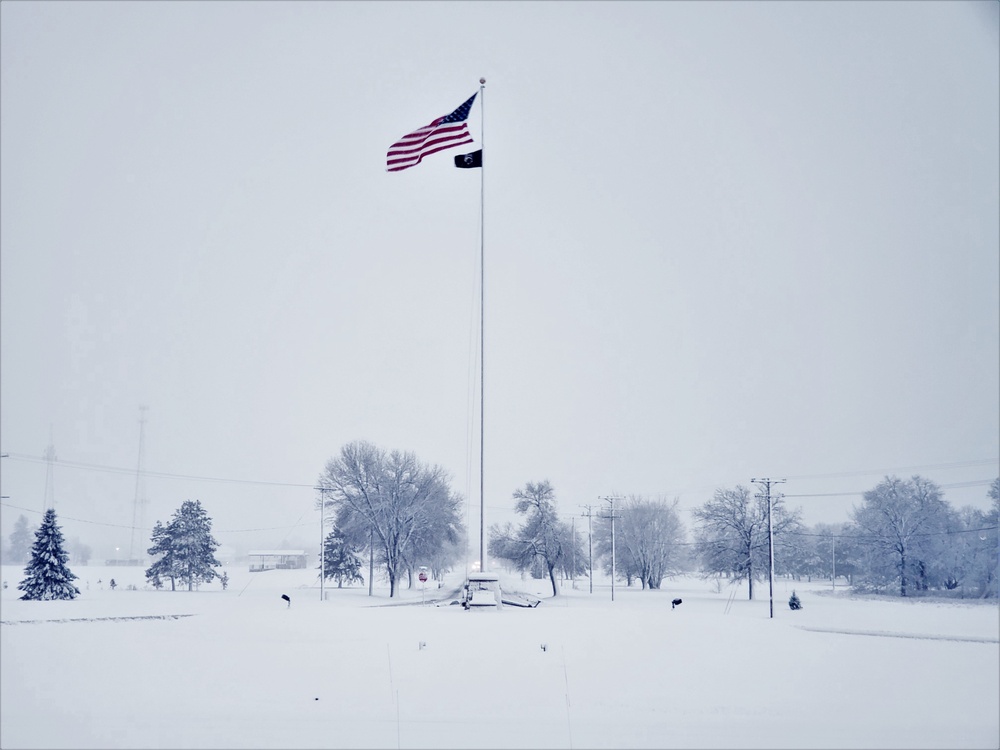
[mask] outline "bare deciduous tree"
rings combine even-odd
[[[515,509],[517,513],[526,517],[524,524],[516,530],[511,523],[490,528],[489,553],[495,557],[508,560],[520,571],[535,570],[540,566],[549,577],[554,596],[559,595],[554,571],[569,553],[575,541],[569,523],[559,521],[555,506],[555,491],[546,479],[538,483],[527,483],[524,488],[515,491],[512,496],[516,501]]]
[[[450,491],[448,474],[441,467],[425,465],[411,452],[385,451],[363,440],[344,445],[339,456],[330,460],[319,480],[322,499],[335,511],[335,527],[358,545],[367,546],[369,538],[373,538],[390,583],[390,597],[395,595],[400,575],[421,555],[430,556],[437,547],[457,540],[462,532],[459,511],[459,498]]]
[[[696,536],[705,572],[715,574],[725,574],[738,581],[748,580],[748,598],[753,599],[753,582],[768,573],[769,556],[768,551],[767,501],[765,497],[752,494],[750,488],[740,485],[733,489],[717,489],[712,499],[693,512],[699,524]],[[800,531],[799,511],[787,511],[781,496],[771,496],[771,523],[776,559],[781,548],[791,541],[786,539],[785,532]]]
[[[863,504],[852,511],[853,523],[866,538],[872,551],[869,561],[869,574],[877,574],[878,556],[892,564],[899,586],[900,596],[906,597],[911,580],[915,581],[918,588],[925,588],[928,568],[935,554],[933,536],[949,530],[950,508],[942,498],[940,490],[933,482],[916,475],[909,480],[902,480],[895,476],[887,477],[874,488],[864,493]]]
[[[643,589],[659,589],[664,578],[678,572],[681,566],[685,532],[677,510],[678,501],[669,504],[665,499],[650,500],[638,495],[630,495],[615,510],[615,571],[628,580],[639,579]],[[611,572],[612,535],[610,519],[600,516],[595,526],[595,545],[598,556],[604,559],[606,571]]]

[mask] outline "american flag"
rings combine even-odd
[[[429,124],[401,138],[389,148],[387,156],[387,172],[400,171],[419,164],[424,157],[449,148],[474,142],[468,131],[467,121],[476,93],[450,114],[436,119]]]

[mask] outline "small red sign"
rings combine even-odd
[[[418,574],[418,578],[420,582],[426,582],[428,577],[426,573],[425,572],[421,572]]]

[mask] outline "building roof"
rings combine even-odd
[[[483,582],[489,582],[498,581],[499,577],[497,573],[485,572],[470,572],[467,577],[468,581]]]
[[[306,554],[304,550],[259,550],[257,551],[251,551],[247,554],[250,556],[301,556]]]

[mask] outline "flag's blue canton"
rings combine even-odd
[[[465,121],[468,117],[476,95],[475,94],[453,112],[442,119],[442,124],[445,123],[460,122]]]
[[[387,171],[402,171],[418,164],[425,157],[446,149],[472,142],[466,122],[476,95],[476,93],[450,114],[435,119],[429,124],[406,135],[391,146],[387,154]]]

